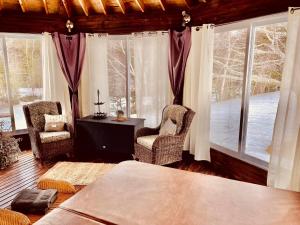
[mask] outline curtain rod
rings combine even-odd
[[[292,7],[290,11],[290,12],[292,15],[295,11],[300,9],[300,7]]]
[[[161,31],[148,31],[138,32],[134,32],[126,34],[120,34],[120,35],[141,34],[145,33],[148,34],[156,34],[157,32],[161,32],[163,34],[167,34],[170,32],[167,30],[163,30]],[[99,37],[110,35],[109,33],[87,33],[88,36],[93,36],[97,35]],[[191,26],[191,28],[196,28],[196,31],[198,31],[204,26]],[[213,24],[212,24],[207,24],[212,28],[217,26]],[[113,33],[112,35],[114,35]]]

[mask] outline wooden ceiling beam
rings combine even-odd
[[[87,16],[89,16],[89,14],[87,4],[85,0],[79,0],[79,2],[83,11],[85,12],[83,13]]]
[[[103,14],[107,15],[107,11],[106,0],[99,0],[99,2],[101,9],[103,13]]]
[[[117,3],[121,10],[124,15],[125,13],[125,9],[126,11],[125,5],[123,1],[124,0],[116,0]]]
[[[68,18],[72,17],[72,12],[69,0],[62,0],[62,2],[64,6],[64,8],[67,14]]]
[[[143,12],[144,13],[145,12],[145,8],[143,0],[135,0],[136,2],[136,3],[140,9],[142,13]]]
[[[166,6],[167,4],[165,0],[159,0],[160,5],[162,10],[165,11],[166,11]]]
[[[43,0],[43,1],[45,12],[48,16],[49,13],[49,8],[48,10],[47,0]]]
[[[0,11],[2,11],[4,7],[3,6],[3,0],[0,0]]]
[[[21,7],[23,13],[26,13],[26,9],[25,2],[24,0],[19,0],[19,3]]]

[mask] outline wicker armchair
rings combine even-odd
[[[156,128],[147,128],[147,127],[139,129],[136,134],[135,145],[135,152],[133,156],[136,160],[149,163],[161,165],[169,164],[175,162],[182,160],[182,154],[185,138],[186,136],[194,116],[195,112],[185,107],[177,105],[171,105],[165,107],[163,111],[161,124]],[[158,135],[161,127],[164,123],[169,117],[172,121],[176,121],[177,127],[177,131],[175,135]],[[143,137],[148,139],[148,143],[142,142]]]
[[[28,129],[32,150],[35,157],[41,160],[41,162],[48,160],[58,155],[68,154],[69,156],[73,156],[73,135],[72,126],[69,124],[65,124],[65,131],[57,132],[44,132],[45,121],[44,114],[57,115],[62,113],[61,103],[57,102],[42,101],[34,103],[28,105],[24,105],[23,108]]]

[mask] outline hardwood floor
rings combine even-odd
[[[31,151],[23,151],[19,158],[19,161],[11,166],[4,170],[0,170],[0,208],[9,208],[11,202],[20,190],[27,188],[32,189],[36,188],[36,182],[39,177],[55,164],[55,162],[50,162],[42,166],[38,161],[34,159]],[[203,161],[198,162],[194,161],[192,157],[188,154],[184,154],[183,161],[170,165],[169,167],[196,172],[220,176],[224,176],[222,174],[217,172],[213,170],[212,166],[209,162]],[[56,207],[61,203],[73,195],[67,194],[59,194],[58,198],[52,208]],[[31,221],[34,222],[42,216],[34,215],[28,215]],[[93,161],[99,162],[103,162],[103,160],[99,159]]]
[[[11,201],[20,190],[27,188],[36,188],[36,181],[38,178],[40,176],[48,170],[48,167],[42,167],[33,157],[30,151],[26,151],[21,154],[18,162],[7,168],[3,170],[0,170],[0,184],[1,188],[0,193],[0,208],[4,208],[9,206]]]

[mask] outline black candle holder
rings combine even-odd
[[[98,107],[98,112],[95,112],[93,118],[96,119],[103,119],[107,118],[107,113],[103,112],[101,112],[101,105],[105,104],[104,102],[100,102],[100,92],[98,88],[97,93],[97,97],[98,101],[93,104]]]

